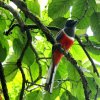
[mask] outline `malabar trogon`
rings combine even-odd
[[[75,27],[77,23],[77,21],[73,20],[68,20],[65,25],[65,26],[58,34],[56,38],[56,40],[65,51],[68,52],[69,48],[73,45],[74,41],[74,35],[75,37],[74,33]],[[45,90],[49,91],[51,94],[52,92],[54,81],[55,76],[58,64],[63,56],[63,55],[59,50],[58,48],[54,48],[56,49],[52,49],[52,62],[48,72],[48,74],[45,86]]]

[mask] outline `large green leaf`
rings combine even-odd
[[[39,100],[43,100],[42,92],[38,90],[31,92],[30,93],[26,95],[26,100],[34,100],[32,99]]]
[[[5,37],[1,34],[0,35],[0,62],[3,62],[7,56],[9,48],[8,42],[7,41]]]
[[[100,12],[94,12],[91,17],[91,28],[94,34],[94,35],[99,42],[100,40]]]
[[[61,17],[65,15],[63,14],[66,14],[72,4],[72,1],[74,0],[52,0],[52,1],[49,6],[48,11],[48,15],[52,18],[54,19],[55,18]]]
[[[38,2],[38,0],[27,0],[27,5],[30,10],[35,14],[40,16],[40,6]]]

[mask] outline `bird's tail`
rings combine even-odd
[[[54,80],[57,68],[57,64],[56,66],[53,64],[52,63],[49,69],[47,78],[45,86],[45,90],[51,93],[52,93],[54,82]]]

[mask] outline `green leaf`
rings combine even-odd
[[[24,48],[24,47],[20,40],[18,39],[14,39],[13,44],[13,48],[14,52],[18,57],[16,58],[19,58],[23,48]]]
[[[75,41],[73,46],[72,47],[70,51],[73,56],[74,56],[77,61],[78,61],[78,60],[82,62],[86,60],[87,58],[83,50],[80,46],[78,42],[76,41]],[[78,53],[77,54],[77,52],[78,52]]]
[[[33,61],[34,63],[35,57],[34,53],[30,47],[29,46],[25,52],[24,59],[23,57],[23,62],[29,66],[32,65]]]
[[[6,64],[4,67],[4,72],[6,79],[7,82],[12,81],[16,75],[18,70],[17,66],[15,65],[17,64],[11,64],[13,63],[9,64]]]
[[[63,92],[63,93],[60,98],[61,100],[68,100],[68,95],[66,95],[66,92]],[[67,91],[67,90],[66,90]]]
[[[30,93],[26,95],[26,100],[31,100],[35,98],[35,100],[43,100],[42,97],[43,99],[42,92],[38,90],[31,92]]]
[[[70,91],[66,90],[66,91],[62,93],[64,94],[62,94],[60,99],[63,100],[79,100],[74,96],[72,95]]]
[[[3,62],[5,59],[7,55],[7,51],[5,47],[4,49],[1,43],[0,44],[0,62]]]
[[[69,65],[69,63],[66,58],[63,57],[58,66],[57,72],[57,74],[58,72],[60,77],[58,77],[56,76],[58,79],[61,78],[61,79],[65,79],[68,75],[68,68],[67,68]]]
[[[100,4],[97,4],[97,12],[100,12]]]
[[[83,84],[80,82],[78,82],[76,87],[74,87],[74,90],[76,88],[76,96],[78,100],[85,100],[84,93]]]
[[[17,73],[18,69],[16,64],[17,58],[15,54],[11,55],[10,54],[9,58],[7,58],[6,62],[4,64],[4,73],[6,78],[6,82],[7,80],[8,82],[13,80]]]
[[[86,48],[88,51],[91,57],[97,61],[100,62],[100,58],[99,60],[100,56],[100,50],[95,48],[91,46],[88,46],[87,44]]]
[[[90,17],[93,12],[94,12],[93,7],[95,10],[96,6],[95,0],[87,0],[89,1],[83,0],[76,0],[74,4],[73,3],[72,12],[72,18],[79,19],[81,19],[77,26],[77,28],[82,29],[84,29],[88,27],[90,23]]]
[[[49,100],[55,100],[57,96],[58,96],[60,92],[60,88],[55,88],[57,89],[53,89],[53,93],[51,94],[48,92],[45,93],[43,99],[43,100],[47,100],[49,97]]]
[[[91,28],[94,34],[95,38],[99,41],[100,41],[100,33],[99,35],[100,31],[100,12],[94,12],[91,17]]]
[[[5,19],[1,14],[0,16],[0,33],[3,33],[5,31],[6,27],[6,23]]]
[[[100,78],[95,74],[97,73],[91,73],[91,74],[94,78],[96,83],[99,87],[100,89]]]
[[[97,91],[96,88],[96,84],[93,77],[86,77],[88,84],[89,88],[91,91],[90,98],[93,99],[94,99],[94,97]]]
[[[0,62],[2,62],[6,59],[8,52],[8,50],[9,46],[7,41],[3,35],[1,33],[0,35]]]
[[[69,9],[71,5],[73,0],[52,0],[52,1],[49,6],[48,11],[48,15],[52,18],[54,19],[59,17],[63,17],[64,15],[65,14],[66,14]]]
[[[87,8],[92,10],[90,11],[94,10],[93,11],[97,9],[97,7],[96,0],[88,0],[88,3],[87,1],[89,8]]]
[[[79,25],[78,23],[77,28],[82,29],[88,28],[88,27],[90,23],[90,18],[87,16],[84,17],[84,18],[80,20]]]
[[[80,77],[75,67],[69,62],[68,61],[67,68],[68,74],[68,78],[76,81],[79,80]]]
[[[84,35],[82,34],[86,33],[86,29],[77,29],[75,33],[78,35]]]
[[[37,63],[36,62],[35,60],[34,62],[30,67],[32,75],[32,77],[34,80],[38,77],[39,73],[39,68]]]
[[[74,17],[80,19],[83,15],[85,11],[87,5],[86,4],[86,0],[76,0],[75,4],[73,4],[72,13],[72,17]],[[79,29],[83,29],[87,27],[88,26],[87,22],[88,24],[88,17],[84,16],[86,17],[82,18],[77,26]]]
[[[27,1],[27,5],[30,10],[31,11],[35,14],[39,16],[40,16],[40,6],[38,2],[38,0],[30,0],[32,1],[28,0]]]

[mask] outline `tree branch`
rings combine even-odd
[[[28,30],[33,29],[38,29],[40,28],[36,25],[31,25],[33,24],[29,25],[24,25],[24,30],[30,29]],[[8,36],[13,29],[17,26],[20,27],[20,25],[18,24],[14,24],[5,32],[5,36],[6,34]],[[61,29],[59,28],[50,26],[46,26],[47,28],[51,30],[58,31]]]
[[[98,70],[97,70],[95,65],[92,59],[86,50],[80,39],[76,34],[75,37],[84,51],[91,63],[93,67],[93,71],[95,74],[95,71],[98,77],[99,75]]]
[[[1,61],[0,64],[0,78],[2,87],[3,93],[5,100],[9,100],[8,90],[7,87],[5,78],[3,68]]]

